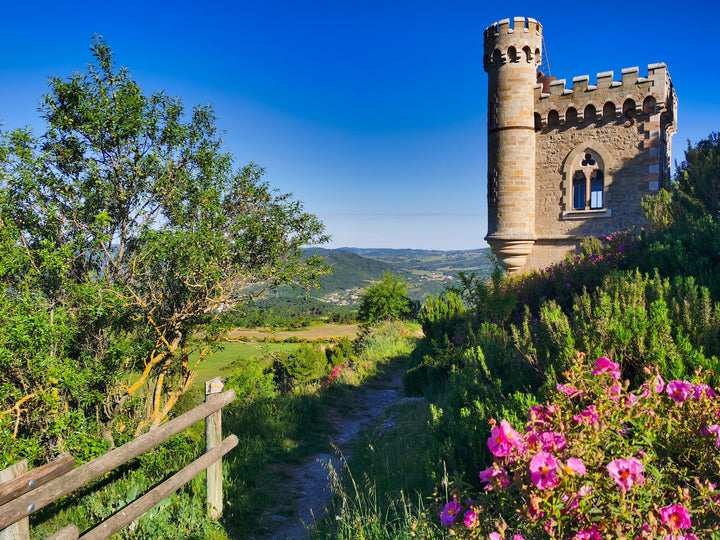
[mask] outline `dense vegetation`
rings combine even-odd
[[[236,169],[231,156],[223,151],[210,107],[197,107],[187,115],[181,101],[162,92],[146,96],[124,68],[116,68],[111,50],[100,37],[95,39],[91,48],[94,58],[86,73],[77,73],[68,79],[52,78],[40,109],[48,129],[38,138],[26,129],[0,133],[0,309],[3,326],[0,339],[0,467],[26,457],[34,466],[62,452],[71,452],[82,462],[162,422],[192,384],[198,367],[224,340],[227,320],[223,314],[249,302],[267,288],[293,282],[308,285],[326,270],[319,257],[306,257],[301,246],[326,241],[322,224],[287,195],[275,193],[262,178],[263,170],[252,164]]]
[[[382,471],[376,478],[412,476],[413,483],[400,479],[383,489],[390,502],[374,495],[374,483],[359,490],[351,477],[345,480],[342,503],[347,518],[326,522],[328,538],[394,538],[458,536],[472,538],[720,538],[718,439],[718,400],[715,393],[720,353],[720,214],[720,138],[715,134],[688,151],[673,183],[643,203],[652,227],[585,240],[583,253],[543,270],[508,278],[498,270],[490,281],[463,274],[461,286],[427,301],[419,314],[425,337],[413,353],[405,384],[407,393],[426,398],[414,410],[425,422],[412,422],[413,438],[423,444],[407,445],[404,458],[411,464],[399,474],[382,468],[381,460],[369,454],[354,469]],[[420,489],[420,498],[406,497],[409,489],[418,489],[417,471],[421,465],[429,482]]]

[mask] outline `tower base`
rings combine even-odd
[[[533,250],[534,240],[516,240],[487,237],[486,239],[501,266],[510,274],[517,273],[527,266],[527,258]]]

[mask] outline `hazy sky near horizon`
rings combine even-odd
[[[682,161],[688,140],[695,143],[720,128],[720,71],[714,62],[720,6],[714,0],[631,4],[615,0],[588,4],[589,9],[567,9],[568,3],[519,1],[502,8],[501,2],[453,1],[296,0],[217,2],[138,2],[41,2],[11,2],[3,8],[3,31],[0,35],[0,117],[4,130],[30,125],[40,134],[44,125],[36,109],[51,76],[68,77],[91,62],[89,49],[94,33],[105,37],[119,65],[126,66],[147,95],[158,89],[182,98],[188,109],[197,104],[212,103],[227,146],[241,165],[251,160],[266,168],[268,182],[282,192],[290,192],[323,221],[334,240],[326,247],[378,247],[456,250],[484,247],[487,228],[486,180],[487,77],[482,68],[483,30],[495,21],[516,16],[530,16],[541,21],[552,74],[572,85],[572,77],[588,74],[593,85],[596,73],[613,70],[618,81],[623,67],[639,66],[642,77],[651,63],[666,62],[679,99],[678,131],[673,140],[673,160]]]

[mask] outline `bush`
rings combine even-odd
[[[510,537],[510,531],[535,539],[550,538],[655,538],[659,535],[684,535],[689,538],[720,538],[715,526],[720,518],[720,491],[716,491],[717,473],[720,462],[716,449],[720,442],[720,401],[699,373],[692,382],[673,380],[666,384],[656,370],[647,369],[647,381],[633,392],[620,379],[619,365],[602,356],[592,367],[581,355],[547,404],[530,408],[524,434],[513,430],[520,422],[494,421],[487,447],[494,456],[493,464],[479,473],[482,488],[468,501],[468,493],[459,487],[441,512],[441,522],[453,528],[452,535],[475,538],[490,533],[492,538]]]
[[[381,280],[375,283],[363,293],[358,311],[358,320],[372,324],[402,320],[411,316],[413,304],[407,295],[408,284],[401,278],[386,272]]]
[[[326,355],[320,348],[309,345],[302,345],[292,352],[278,355],[273,364],[274,378],[278,389],[284,393],[288,393],[296,386],[319,381],[329,374],[331,367],[328,362]]]

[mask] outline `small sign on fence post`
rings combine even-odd
[[[219,459],[207,468],[206,474],[207,498],[210,509],[210,518],[217,519],[222,515],[223,505],[222,460]],[[211,450],[222,441],[222,423],[221,419],[222,409],[219,410],[206,417],[205,421],[206,443],[206,453]],[[205,383],[205,400],[206,402],[216,398],[224,390],[224,382],[218,377],[210,380]]]

